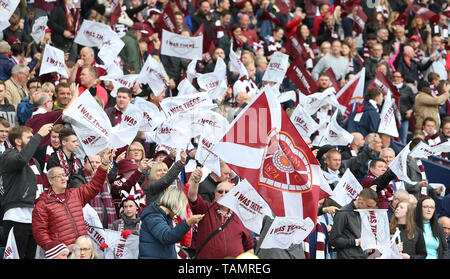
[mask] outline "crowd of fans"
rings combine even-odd
[[[20,258],[35,258],[37,247],[43,248],[46,258],[98,258],[98,254],[87,233],[82,210],[89,204],[98,215],[103,228],[139,236],[139,258],[234,258],[245,252],[269,258],[368,258],[368,252],[361,249],[360,215],[352,209],[382,208],[388,210],[391,234],[400,229],[402,242],[397,245],[402,258],[447,258],[450,229],[449,189],[431,187],[420,160],[408,156],[407,175],[415,184],[400,181],[388,167],[400,150],[399,146],[411,143],[411,149],[421,141],[433,146],[450,140],[450,76],[449,3],[443,0],[381,0],[373,1],[303,0],[289,1],[289,9],[283,9],[286,1],[256,0],[199,0],[195,1],[143,0],[54,0],[22,0],[0,37],[0,182],[2,233],[0,246],[5,247],[9,232],[13,227]],[[277,51],[290,54],[285,43],[290,36],[297,36],[306,52],[305,67],[321,92],[331,87],[342,88],[361,71],[365,71],[364,101],[345,116],[332,104],[322,105],[312,117],[321,127],[306,140],[320,164],[332,190],[348,168],[364,188],[358,199],[343,207],[329,198],[320,201],[318,224],[303,244],[286,249],[259,249],[262,232],[250,232],[233,212],[216,202],[240,180],[225,162],[220,162],[221,175],[204,173],[200,166],[190,174],[183,170],[189,160],[195,160],[195,149],[182,151],[177,160],[176,151],[138,137],[130,144],[118,150],[107,149],[95,156],[81,156],[77,135],[62,113],[80,94],[88,90],[107,114],[112,126],[119,125],[129,103],[136,98],[142,98],[158,106],[164,98],[177,96],[179,83],[184,79],[190,60],[161,54],[161,16],[170,4],[179,34],[193,36],[203,29],[204,41],[203,60],[196,62],[197,73],[212,73],[220,56],[228,66],[231,50],[235,52],[249,74],[243,77],[227,69],[228,90],[221,100],[216,100],[218,111],[231,122],[265,84],[262,78],[273,54]],[[96,48],[74,44],[74,38],[84,19],[110,25],[125,44],[117,59],[124,74],[139,74],[149,55],[161,63],[165,69],[168,86],[164,92],[153,92],[147,84],[136,83],[131,88],[119,87],[116,97],[110,96],[114,84],[99,79],[108,74]],[[390,81],[399,94],[398,138],[378,132],[381,110],[385,97],[380,89],[368,87],[379,73]],[[39,75],[45,45],[51,45],[64,51],[68,79],[56,73]],[[337,109],[337,123],[353,135],[353,142],[347,146],[320,145],[327,127]],[[290,116],[303,92],[286,76],[279,88],[280,92],[297,89],[297,101],[282,102],[282,107]],[[41,16],[49,17],[44,39],[37,42],[31,37],[33,23]],[[357,21],[362,12],[367,18],[363,30],[358,30]],[[445,161],[450,154],[443,152],[440,156]],[[117,4],[121,7],[119,13],[111,7]],[[263,231],[267,232],[270,222],[265,222]]]

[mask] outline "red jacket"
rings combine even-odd
[[[47,191],[41,194],[35,202],[35,206],[32,215],[32,232],[36,243],[45,250],[49,249],[48,244],[54,241],[58,241],[68,245],[73,244],[79,236],[88,235],[83,214],[83,207],[99,193],[106,178],[107,171],[99,167],[91,181],[88,183],[76,188],[66,189],[64,202],[62,202],[55,197],[54,192]]]
[[[238,216],[233,213],[230,218],[232,219],[224,230],[218,233],[208,242],[197,256],[198,259],[223,259],[227,257],[235,257],[244,252],[254,248],[254,243],[249,230],[245,228]],[[197,250],[211,233],[213,232],[222,225],[222,217],[217,212],[218,207],[217,203],[212,204],[202,199],[200,195],[197,195],[197,199],[194,203],[189,201],[193,214],[205,214],[205,215],[198,225],[198,231],[193,244],[192,247]]]

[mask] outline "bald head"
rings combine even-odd
[[[442,227],[444,231],[446,238],[449,238],[450,234],[450,218],[446,216],[443,216],[438,219],[439,224],[442,226]]]
[[[352,132],[354,133],[350,133],[353,135],[353,139],[352,144],[353,148],[357,148],[356,149],[361,147],[364,146],[365,142],[364,137],[361,133],[357,132]]]
[[[413,58],[414,56],[414,50],[411,46],[407,45],[404,48],[404,56],[409,58]]]

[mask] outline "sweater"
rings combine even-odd
[[[314,80],[318,80],[319,74],[325,71],[329,68],[331,67],[336,77],[336,80],[340,80],[343,79],[348,72],[348,66],[349,62],[346,58],[342,56],[336,57],[330,54],[328,54],[320,59],[318,63],[315,66],[312,71],[312,76]]]

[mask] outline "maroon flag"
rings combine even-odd
[[[401,25],[406,26],[408,24],[410,11],[411,10],[411,6],[408,6],[408,7],[403,13],[399,14],[397,18],[393,21],[391,25],[393,26],[396,25]]]
[[[353,29],[356,33],[355,37],[362,33],[363,32],[365,27],[365,23],[366,23],[368,18],[366,14],[364,12],[361,6],[359,6],[355,17],[354,22]]]
[[[158,33],[162,34],[162,29],[164,29],[173,33],[177,33],[178,34],[180,33],[177,27],[175,18],[172,6],[171,5],[170,1],[168,1],[164,9],[158,19],[156,20],[155,25],[157,26],[158,32]]]
[[[201,25],[194,34],[193,37],[203,35],[203,53],[205,53],[209,51],[212,40],[210,40],[207,32],[206,31],[204,24],[202,23]]]
[[[278,8],[281,14],[287,14],[291,9],[294,6],[295,2],[294,0],[275,0],[275,4]]]
[[[365,79],[365,67],[360,72],[356,74],[354,78],[348,82],[345,86],[336,93],[336,97],[338,101],[342,106],[346,107],[346,111],[344,114],[344,119],[348,117],[352,110],[354,104],[359,104],[363,102],[364,87]]]
[[[304,46],[304,41],[299,36],[298,32],[296,32],[288,38],[286,40],[283,46],[286,50],[286,53],[290,55],[294,61],[297,57],[301,57],[304,61],[306,61],[311,57]]]
[[[332,68],[331,67],[327,69],[326,72],[330,74],[331,78],[330,77],[331,81],[331,82],[334,88],[335,88],[335,92],[339,92],[340,88],[340,86],[337,80],[334,72]]]
[[[414,5],[411,5],[411,8],[416,15],[421,18],[424,22],[433,21],[439,21],[439,15],[426,8],[416,4],[412,4]]]
[[[268,20],[275,24],[276,25],[280,25],[280,21],[279,20],[274,14],[269,12],[266,10],[264,10],[261,16],[261,20]]]
[[[335,6],[341,6],[341,10],[342,10],[341,14],[341,18],[343,18],[352,13],[353,7],[362,5],[361,4],[361,0],[338,0],[334,1],[334,3]]]
[[[187,0],[175,0],[175,2],[180,11],[186,16],[190,15],[189,14],[189,1]]]
[[[316,93],[318,89],[317,83],[313,79],[309,72],[305,69],[305,61],[299,56],[292,62],[286,73],[286,75],[297,87],[304,95],[308,95]]]
[[[121,14],[121,9],[120,0],[113,0],[111,3],[110,25],[112,26],[116,25]]]
[[[209,49],[206,53],[204,57],[203,61],[205,64],[205,65],[213,61],[213,55],[215,48],[216,48],[214,43],[212,41],[209,48]]]

